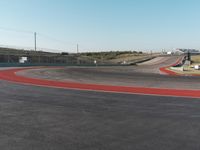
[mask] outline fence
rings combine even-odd
[[[90,59],[82,57],[81,57],[78,55],[72,55],[72,54],[64,56],[60,54],[56,55],[44,55],[40,54],[36,55],[22,54],[11,54],[7,53],[9,54],[0,54],[0,67],[8,67],[27,66],[97,66],[95,65],[104,66],[115,66],[120,64],[112,64],[105,61],[97,61],[97,64],[94,63],[94,59]],[[27,59],[28,60],[23,63],[20,63],[19,59],[23,57],[26,57]]]

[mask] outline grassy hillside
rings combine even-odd
[[[130,64],[143,60],[148,59],[152,57],[152,55],[141,52],[133,51],[125,51],[121,52],[121,51],[100,52],[81,53],[79,54],[55,53],[40,51],[22,50],[7,48],[0,48],[0,63],[7,62],[17,63],[18,62],[20,57],[24,56],[28,57],[29,62],[32,63],[59,63],[80,64],[94,64],[94,60],[96,60],[98,64],[121,64],[125,62],[127,63],[125,64]]]
[[[112,51],[108,52],[104,52],[88,53],[84,53],[80,55],[88,58],[89,59],[93,59],[94,61],[94,59],[100,62],[104,61],[105,62],[115,64],[120,64],[126,62],[128,64],[134,63],[138,61],[140,61],[151,58],[153,55],[148,54],[146,53],[134,51],[117,51],[115,52]]]
[[[108,52],[98,52],[84,53],[80,54],[83,56],[87,56],[95,59],[101,59],[108,60],[115,59],[123,55],[130,55],[134,54],[137,55],[139,54],[140,55],[144,53],[140,52],[132,51],[134,52],[130,51],[112,51]]]

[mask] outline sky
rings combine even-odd
[[[90,51],[140,50],[147,51],[153,50],[158,51],[162,49],[185,48],[191,48],[200,49],[200,0],[0,0],[0,45],[22,47],[34,47],[34,32],[37,32],[37,46],[41,48],[47,48],[51,50],[57,49],[59,51],[76,52],[76,45],[79,44],[79,48],[81,52]]]

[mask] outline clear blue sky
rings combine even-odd
[[[33,35],[30,33],[20,32],[16,32],[3,29],[4,28],[29,31],[38,33],[38,47],[65,49],[67,51],[75,51],[76,43],[80,44],[80,50],[86,51],[119,50],[158,50],[163,48],[167,49],[176,48],[195,48],[200,49],[200,0],[1,0],[0,3],[1,8],[0,11],[0,45],[12,45],[29,47],[33,47]],[[59,40],[54,40],[49,37],[54,37],[54,38]],[[49,36],[48,38],[43,35],[47,35]]]

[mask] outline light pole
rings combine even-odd
[[[37,49],[37,38],[36,40],[37,36],[37,34],[38,33],[34,32],[34,40],[35,48],[35,52]]]

